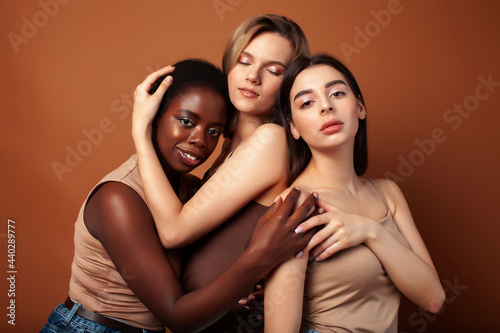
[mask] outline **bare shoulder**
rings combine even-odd
[[[389,179],[384,178],[381,178],[377,179],[373,179],[373,180],[378,187],[383,191],[386,196],[394,199],[394,196],[398,196],[402,194],[400,187],[393,181]]]
[[[383,193],[387,200],[391,208],[395,212],[398,206],[402,204],[406,205],[406,201],[403,193],[399,186],[393,181],[389,179],[383,178],[378,179],[372,179],[378,187]]]
[[[276,124],[272,123],[267,123],[260,126],[254,131],[250,137],[252,141],[253,140],[267,144],[279,143],[286,142],[286,137],[284,128]]]
[[[137,192],[127,185],[117,182],[106,182],[97,189],[90,198],[85,208],[84,215],[85,224],[93,236],[100,239],[107,230],[120,230],[122,231],[136,229],[145,225],[137,222],[151,217],[148,207],[144,201]]]
[[[264,164],[271,163],[287,163],[287,157],[286,138],[284,130],[281,126],[271,123],[267,123],[260,126],[246,139],[241,144],[240,148],[236,149],[235,156],[238,152],[248,157],[249,156],[259,156],[259,162]]]

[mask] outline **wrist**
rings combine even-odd
[[[132,131],[132,137],[135,143],[139,143],[146,142],[151,139],[152,132],[152,128],[150,124],[149,126],[145,126],[137,127],[137,128],[133,126]]]
[[[251,271],[253,275],[258,277],[260,279],[265,278],[268,273],[270,272],[273,267],[269,267],[269,263],[265,260],[263,260],[265,253],[263,253],[259,249],[254,247],[255,246],[250,245],[243,253],[240,259],[247,268]]]
[[[370,220],[368,224],[368,229],[367,236],[365,242],[365,243],[368,247],[378,241],[380,234],[382,226],[379,222],[372,220]]]

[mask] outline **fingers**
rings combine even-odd
[[[284,200],[283,203],[281,211],[286,215],[284,216],[290,216],[290,213],[293,209],[298,199],[300,194],[300,190],[297,188],[293,188],[288,194]]]
[[[157,81],[158,79],[171,73],[176,69],[172,66],[167,66],[154,72],[147,76],[145,80],[137,87],[136,92],[146,92],[149,94],[153,86]],[[165,86],[170,84],[172,78],[170,76],[170,78],[166,83],[164,79],[159,86],[160,87],[164,84],[163,90],[163,94],[166,91]]]
[[[297,233],[305,232],[315,227],[326,224],[326,223],[330,222],[331,218],[329,216],[320,214],[312,217],[305,221],[300,224],[295,230],[296,234]]]
[[[275,200],[274,202],[266,211],[260,218],[259,221],[263,221],[264,222],[269,220],[273,218],[272,217],[282,205],[282,201],[281,197],[278,196]]]
[[[312,259],[316,261],[321,261],[326,259],[330,257],[334,254],[346,248],[345,244],[341,241],[336,241],[336,242],[325,248],[321,248],[315,249],[311,253],[310,257],[315,259]]]
[[[309,216],[313,212],[318,195],[317,193],[310,193],[306,198],[299,208],[295,210],[295,212],[291,215],[289,219],[288,219],[294,228],[295,229],[297,225]],[[294,206],[296,200],[295,195],[299,196],[299,190],[294,189],[285,200],[285,205],[287,199],[288,201],[290,194],[294,194],[292,198],[293,198],[294,202],[290,202],[290,206],[286,207],[288,214],[290,214],[290,210],[292,210]]]
[[[318,199],[316,203],[316,206],[324,209],[324,211],[328,212],[336,210],[338,210],[338,208],[324,201],[325,200]]]

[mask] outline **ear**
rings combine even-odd
[[[290,127],[291,133],[295,140],[298,140],[300,137],[300,135],[295,126],[292,119],[287,119],[288,123]]]
[[[367,114],[366,109],[362,102],[361,101],[360,97],[358,96],[357,100],[358,108],[358,118],[362,120],[365,119]]]

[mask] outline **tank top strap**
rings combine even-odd
[[[367,178],[367,180],[371,182],[374,187],[382,200],[388,211],[391,211],[388,204],[387,200],[384,193],[383,192],[375,182],[374,180]]]

